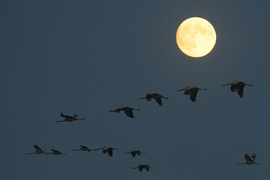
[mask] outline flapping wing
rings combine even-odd
[[[125,113],[128,117],[134,118],[133,112],[132,109],[127,109],[126,108]]]
[[[240,85],[242,86],[238,86],[237,88],[237,92],[242,99],[243,95],[244,86]]]
[[[245,154],[246,163],[247,162],[253,162],[249,155],[247,154]]]
[[[42,150],[39,146],[35,145],[34,147],[36,150],[37,151],[42,151]]]
[[[161,98],[155,98],[156,102],[160,105],[158,106],[162,106],[162,102]]]

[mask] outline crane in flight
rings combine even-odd
[[[197,87],[191,86],[186,86],[188,87],[181,89],[176,90],[179,91],[184,91],[185,96],[186,95],[189,95],[192,102],[195,102],[196,100],[197,94],[199,90],[208,90],[206,89],[202,89]]]
[[[154,167],[150,167],[149,165],[141,164],[142,165],[138,165],[137,167],[132,167],[132,169],[137,169],[138,168],[140,172],[141,171],[144,169],[146,169],[148,172],[150,168],[153,168],[154,170]]]
[[[252,154],[251,158],[248,154],[245,154],[245,158],[246,162],[242,163],[236,163],[239,164],[245,164],[250,165],[255,164],[259,164],[261,163],[257,163],[255,162],[256,154]]]
[[[127,116],[133,118],[134,118],[133,111],[134,110],[139,110],[141,109],[132,108],[127,106],[124,106],[120,107],[114,110],[110,110],[109,112],[114,112],[119,113],[120,111],[124,111]]]
[[[147,101],[151,101],[151,99],[155,99],[156,101],[159,105],[160,106],[162,106],[162,99],[168,99],[168,98],[161,95],[157,93],[147,93],[145,97],[138,98],[141,99],[139,100],[146,99]]]
[[[44,150],[42,150],[39,146],[35,145],[34,144],[35,152],[31,153],[26,153],[30,155],[31,154],[44,154],[45,153]]]
[[[83,146],[81,144],[79,149],[73,149],[73,151],[77,151],[81,150],[82,151],[86,151],[91,152],[91,148],[90,150],[87,146]]]
[[[141,150],[135,150],[128,152],[124,152],[124,154],[131,154],[133,158],[134,157],[137,155],[140,156],[142,154],[147,154],[144,152],[139,151]]]
[[[66,119],[62,120],[55,121],[57,122],[70,122],[78,120],[84,120],[84,118],[77,118],[80,116],[75,113],[71,116],[69,115],[65,115],[61,112],[60,114],[62,118],[63,117]]]
[[[61,153],[61,152],[52,148],[51,151],[53,152],[49,153],[46,153],[46,155],[52,154],[57,155],[67,155],[65,153]]]
[[[106,153],[108,153],[108,155],[112,157],[113,155],[113,150],[119,150],[116,148],[105,146],[104,147],[96,149],[95,150],[95,151],[99,150],[103,150],[101,151],[105,154]]]
[[[243,95],[244,91],[244,87],[247,86],[252,86],[254,85],[243,83],[245,82],[237,81],[233,81],[233,82],[226,84],[221,85],[224,86],[229,86],[230,84],[230,88],[232,92],[236,92],[236,90],[238,94],[241,98],[245,95]]]

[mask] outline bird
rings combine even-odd
[[[132,167],[132,169],[137,169],[138,168],[140,172],[141,171],[144,169],[146,169],[148,172],[150,168],[153,168],[154,170],[154,167],[150,167],[149,165],[143,165],[145,164],[141,165],[143,164],[139,165],[138,166],[138,167]]]
[[[242,163],[237,163],[240,164],[245,164],[250,165],[255,164],[259,164],[261,163],[257,163],[255,162],[256,154],[252,154],[251,158],[248,154],[245,154],[245,156],[246,162]]]
[[[46,155],[52,154],[57,155],[67,155],[65,154],[60,152],[60,151],[53,149],[50,150],[53,151],[50,153],[46,153]]]
[[[226,86],[230,85],[230,87],[232,92],[236,92],[236,90],[238,94],[242,99],[243,95],[244,87],[247,86],[252,86],[254,85],[243,83],[245,82],[239,81],[234,81],[232,82],[227,84],[223,84],[222,86]]]
[[[128,152],[124,152],[124,154],[131,154],[134,158],[136,155],[140,156],[140,154],[147,154],[144,152],[139,151],[141,150],[135,150]]]
[[[190,97],[191,101],[195,102],[196,101],[196,97],[199,90],[208,90],[206,89],[201,89],[197,87],[191,86],[186,86],[188,87],[181,89],[176,90],[179,91],[183,91],[184,89],[184,94],[186,95],[190,95]]]
[[[151,99],[155,99],[156,101],[159,105],[160,106],[162,106],[162,100],[160,99],[169,99],[167,97],[163,97],[163,96],[157,93],[147,93],[145,97],[138,98],[141,99],[139,100],[146,99],[147,101],[151,101]]]
[[[119,150],[116,148],[111,147],[105,146],[102,148],[95,149],[95,151],[99,150],[103,150],[101,151],[105,154],[106,153],[108,153],[108,155],[112,157],[113,155],[113,150]]]
[[[119,113],[120,111],[124,111],[127,116],[133,118],[134,118],[133,111],[134,110],[141,110],[139,109],[133,108],[125,106],[121,106],[123,107],[120,107],[114,110],[110,110],[109,112],[114,112]]]
[[[74,121],[79,120],[84,120],[84,118],[80,118],[80,119],[77,117],[80,116],[75,113],[71,116],[67,115],[65,115],[61,112],[60,114],[62,118],[63,117],[66,119],[62,120],[55,121],[57,122],[70,122]]]
[[[91,148],[90,150],[87,146],[83,146],[81,144],[79,149],[73,149],[73,151],[77,151],[81,150],[82,151],[86,151],[91,152]]]
[[[39,146],[35,145],[33,147],[37,150],[33,153],[26,153],[29,154],[41,154],[45,153],[44,150],[42,150]]]

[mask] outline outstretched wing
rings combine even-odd
[[[192,90],[194,91],[190,92],[190,97],[191,101],[195,102],[196,100],[196,98],[198,90]]]
[[[112,157],[113,155],[113,149],[108,149],[107,151],[108,155]]]
[[[128,117],[134,118],[133,112],[132,109],[127,109],[126,108],[125,113]]]
[[[145,98],[147,101],[151,101],[152,95],[153,94],[147,94]]]
[[[237,87],[237,92],[242,99],[243,95],[244,85],[241,85]]]
[[[247,162],[253,162],[249,155],[247,154],[245,154],[246,163]]]
[[[256,157],[256,154],[253,154],[251,157],[252,162],[254,162]]]
[[[42,150],[39,146],[35,145],[34,144],[34,149],[35,147],[36,151],[42,151]]]
[[[61,112],[61,117],[64,117],[68,119],[74,119],[74,117],[73,116],[65,115]]]
[[[161,98],[155,98],[156,102],[160,105],[158,106],[162,106],[162,102]]]

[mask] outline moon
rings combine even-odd
[[[211,52],[215,45],[216,41],[216,33],[214,28],[211,24],[211,23],[204,19],[199,17],[192,17],[188,19],[187,19],[181,23],[177,30],[176,37],[176,41],[178,46],[183,53],[191,57],[198,58],[198,57],[202,57],[206,55]]]

